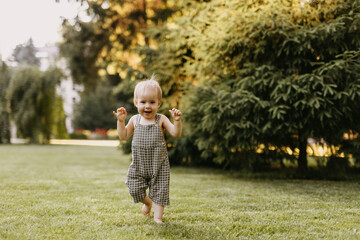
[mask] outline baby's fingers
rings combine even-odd
[[[175,115],[181,115],[181,111],[177,109],[173,108],[172,110]]]
[[[123,107],[117,109],[117,113],[127,114],[125,113],[127,113],[125,108]]]
[[[174,108],[170,110],[169,110],[173,117],[180,117],[182,114],[180,110]]]
[[[168,111],[170,112],[172,116],[175,114],[175,108],[172,109]]]

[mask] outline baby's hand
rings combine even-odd
[[[180,121],[181,119],[182,114],[180,110],[173,108],[174,109],[168,111],[171,113],[171,114],[174,121]]]
[[[126,109],[123,107],[119,108],[118,107],[117,112],[113,111],[113,113],[117,118],[120,122],[125,122],[125,120],[127,113]]]

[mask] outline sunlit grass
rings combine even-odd
[[[0,145],[0,239],[360,239],[360,182],[305,181],[301,180],[262,180],[240,179],[221,171],[202,169],[191,169],[175,167],[171,169],[171,205],[165,209],[164,225],[157,225],[149,218],[143,217],[140,213],[141,204],[133,204],[124,183],[128,166],[130,162],[130,156],[125,156],[114,147],[60,146]]]
[[[119,141],[117,140],[91,140],[73,139],[51,139],[50,142],[50,144],[64,145],[68,145],[87,146],[97,146],[112,147],[116,147],[119,145]]]

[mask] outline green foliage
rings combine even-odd
[[[163,26],[158,26],[146,29],[146,32],[149,38],[155,40],[158,44],[156,49],[150,46],[139,47],[138,51],[142,59],[141,63],[149,73],[156,73],[157,79],[162,87],[163,95],[162,109],[166,110],[175,107],[179,108],[183,91],[187,86],[186,76],[183,71],[184,64],[184,60],[189,54],[184,37],[179,33],[180,29],[169,29],[168,25]]]
[[[307,146],[299,144],[310,137],[318,139],[323,138],[330,144],[339,144],[343,133],[351,129],[359,132],[359,112],[356,106],[359,101],[359,78],[360,68],[359,55],[360,43],[359,35],[360,1],[343,2],[335,0],[310,4],[290,1],[213,1],[203,4],[194,11],[189,10],[189,21],[185,17],[174,22],[183,24],[180,30],[176,29],[180,39],[185,38],[192,57],[183,56],[185,62],[182,70],[198,82],[199,87],[190,93],[185,117],[196,137],[196,144],[202,152],[202,156],[224,164],[242,160],[241,156],[244,151],[253,151],[261,144],[274,146],[280,151],[283,146],[298,147],[303,154]]]
[[[133,105],[133,91],[137,80],[142,80],[152,75],[152,71],[145,72],[138,62],[140,62],[139,54],[135,49],[140,46],[144,47],[153,44],[149,41],[149,37],[144,34],[144,30],[151,26],[158,24],[162,24],[167,19],[176,11],[176,5],[174,1],[167,1],[158,0],[154,1],[136,1],[132,2],[116,1],[107,1],[108,8],[103,6],[104,1],[86,1],[89,6],[87,13],[91,18],[91,22],[84,22],[79,18],[75,19],[75,23],[66,20],[63,25],[63,34],[64,42],[60,45],[61,53],[67,58],[74,81],[85,85],[85,91],[84,100],[80,104],[78,110],[78,117],[76,117],[75,124],[80,127],[90,129],[94,129],[97,127],[110,128],[114,128],[114,122],[105,122],[114,120],[107,115],[118,107],[123,106],[127,109],[129,114],[133,114],[137,112]],[[110,96],[101,97],[96,88],[102,82],[105,77],[111,82],[115,79],[117,83],[112,92],[103,92],[103,94],[113,94],[112,103],[105,106],[101,109],[97,108],[101,114],[105,119],[100,120],[99,114],[95,112],[87,117],[84,113],[84,105],[98,106],[102,103],[95,103],[95,98],[106,98]],[[169,105],[164,101],[164,107]],[[166,96],[171,96],[167,93],[165,90]],[[116,105],[117,102],[122,105]],[[105,102],[110,103],[107,99]],[[165,112],[168,110],[161,110]]]
[[[73,27],[67,20],[63,24],[63,34],[64,42],[60,46],[60,53],[67,58],[72,77],[75,83],[84,85],[86,89],[93,90],[98,80],[98,68],[96,65],[96,61],[104,44],[102,40],[106,35],[104,32],[98,33],[94,26],[90,23],[77,22]]]
[[[87,135],[83,134],[85,133],[79,132],[74,132],[69,135],[70,139],[88,139]]]
[[[156,72],[165,96],[160,112],[166,113],[168,108],[179,107],[184,113],[184,138],[179,140],[170,139],[172,155],[176,163],[212,162],[225,167],[235,167],[255,169],[270,166],[273,161],[289,157],[286,149],[299,149],[298,165],[301,171],[306,171],[307,165],[306,147],[308,138],[322,139],[329,145],[341,145],[343,133],[352,130],[359,133],[359,102],[360,4],[360,0],[348,1],[339,0],[319,1],[266,0],[194,1],[189,0],[174,2],[149,1],[135,2],[109,1],[109,8],[102,8],[102,1],[89,2],[89,12],[93,18],[90,23],[83,23],[78,18],[74,25],[66,23],[64,30],[64,51],[72,62],[73,72],[78,71],[84,81],[97,77],[95,70],[102,69],[106,75],[118,76],[120,80],[114,90],[116,96],[131,107],[134,84]],[[342,150],[333,152],[334,157],[338,157]],[[260,146],[263,152],[258,154]]]
[[[52,134],[55,139],[68,139],[69,137],[65,123],[66,117],[63,106],[63,99],[58,95],[56,95],[55,98],[55,102],[53,108],[54,122],[52,128]]]
[[[355,167],[360,168],[360,139],[358,135],[352,139],[344,139],[341,143],[341,147],[340,151],[344,152],[347,156],[351,155],[354,160]]]
[[[113,116],[112,112],[116,109],[119,104],[116,99],[112,94],[112,87],[106,84],[99,84],[95,91],[86,95],[82,96],[81,101],[75,106],[74,113],[74,122],[75,128],[81,128],[94,131],[97,128],[106,129],[110,129],[116,127],[116,122]]]
[[[124,141],[120,141],[120,147],[123,153],[126,154],[131,154],[132,141],[133,137],[132,135],[130,138]]]
[[[8,90],[7,91],[7,96],[10,100],[10,105],[11,113],[20,136],[26,138],[30,138],[30,142],[35,143],[47,143],[50,139],[55,121],[54,116],[54,111],[59,111],[53,107],[56,103],[56,95],[55,86],[59,83],[63,73],[58,68],[51,68],[44,72],[41,72],[37,67],[31,66],[23,67],[16,70],[11,78]]]
[[[128,77],[134,80],[141,69],[138,65],[138,56],[133,49],[140,45],[150,45],[149,38],[142,33],[147,27],[156,24],[160,24],[168,18],[174,11],[173,7],[174,3],[170,1],[154,0],[156,1],[107,1],[108,8],[103,6],[104,1],[85,1],[89,6],[87,13],[92,20],[88,22],[83,22],[80,18],[76,18],[74,24],[66,20],[63,25],[63,35],[64,41],[60,46],[61,52],[68,60],[72,75],[76,82],[84,84],[86,89],[93,90],[99,80],[98,75],[99,69],[107,74],[124,73]]]
[[[3,143],[10,143],[10,123],[9,104],[9,100],[6,95],[6,91],[8,87],[10,80],[10,71],[6,64],[4,62],[0,61],[1,66],[0,67],[0,144]]]
[[[346,178],[347,175],[349,171],[348,172],[349,166],[349,162],[347,158],[335,157],[337,156],[331,156],[328,161],[326,167],[326,174],[328,179],[336,180],[340,180]]]
[[[192,166],[213,167],[219,167],[209,158],[201,157],[201,153],[195,143],[196,139],[196,134],[189,135],[191,134],[184,134],[184,136],[180,138],[173,138],[170,136],[166,139],[168,143],[168,152],[170,164],[172,166],[177,166],[181,165],[186,166]]]

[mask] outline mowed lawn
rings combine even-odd
[[[32,145],[0,145],[0,239],[202,239],[360,239],[360,182],[311,181],[307,180],[259,180],[238,178],[228,173],[214,170],[173,167],[171,171],[171,206],[165,208],[164,224],[160,225],[153,222],[151,218],[140,215],[141,204],[134,204],[124,183],[130,160],[130,155],[124,155],[114,147],[65,146],[55,145],[44,146]]]

